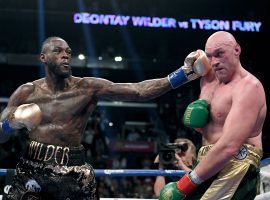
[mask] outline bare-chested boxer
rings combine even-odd
[[[174,200],[189,199],[194,200],[198,199],[205,200],[233,199],[238,200],[253,200],[257,194],[259,179],[259,165],[262,154],[262,130],[267,111],[265,92],[261,83],[257,78],[242,67],[240,59],[241,48],[231,33],[220,31],[211,35],[208,39],[205,46],[205,51],[212,67],[212,72],[201,79],[201,88],[200,99],[190,104],[185,112],[183,120],[186,125],[198,129],[202,134],[202,143],[203,145],[198,154],[198,163],[191,173],[184,175],[178,182],[170,183],[163,188],[160,195],[160,199],[169,199]]]
[[[97,199],[98,197],[93,169],[90,164],[86,163],[84,157],[84,149],[81,143],[82,135],[86,126],[89,117],[100,99],[110,100],[131,101],[144,101],[152,99],[161,95],[190,81],[206,74],[209,70],[210,66],[203,51],[198,50],[189,54],[186,58],[183,66],[168,76],[168,77],[143,81],[138,83],[114,83],[105,79],[89,77],[80,78],[71,75],[70,60],[71,62],[71,49],[65,40],[58,37],[50,37],[43,42],[40,60],[44,65],[46,77],[20,86],[10,97],[7,107],[3,112],[1,116],[1,127],[0,136],[8,133],[15,129],[19,129],[25,127],[29,130],[29,143],[27,151],[20,160],[17,166],[15,178],[10,189],[4,198],[9,199],[57,199],[61,200],[66,199]],[[21,107],[28,106],[25,112],[29,115],[19,115]],[[41,122],[35,118],[40,116],[41,111]],[[34,120],[33,124],[28,122]]]

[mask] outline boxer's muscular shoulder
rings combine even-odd
[[[35,86],[33,82],[28,82],[30,83],[26,83],[18,87],[12,95],[11,94],[10,100],[18,103],[19,104],[23,103],[25,102],[23,101],[27,99],[29,95],[33,93],[35,89]]]
[[[265,92],[262,84],[257,78],[252,75],[248,75],[240,80],[236,85],[235,83],[235,87],[231,87],[233,88],[233,94],[232,96],[236,98],[252,100],[253,103],[258,103],[258,106],[263,106],[265,103]]]
[[[25,93],[29,93],[33,92],[35,88],[35,84],[33,82],[30,82],[26,83],[20,86],[19,88],[21,91],[21,92]]]
[[[264,91],[263,86],[261,82],[254,76],[250,74],[240,80],[236,85],[236,87],[233,87],[235,92],[239,92],[241,93],[246,91],[252,94],[253,95],[257,93],[265,92]],[[254,92],[256,93],[251,93]]]

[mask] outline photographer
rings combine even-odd
[[[156,157],[154,161],[154,165],[159,169],[171,169],[178,170],[191,171],[196,160],[196,148],[192,141],[183,138],[179,138],[175,140],[173,144],[168,145],[168,147],[173,147],[175,152],[173,159],[169,157],[171,156],[164,155],[164,152],[160,152],[158,156]],[[179,177],[171,177],[157,176],[154,185],[154,192],[157,197],[159,197],[160,191],[167,183],[174,181],[179,179]],[[178,146],[179,148],[174,148],[175,147],[173,146]]]

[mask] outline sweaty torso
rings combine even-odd
[[[81,142],[81,136],[87,123],[88,118],[91,113],[96,105],[96,101],[93,97],[93,92],[91,92],[91,89],[87,89],[83,80],[79,78],[72,78],[68,86],[64,90],[56,92],[52,92],[46,85],[44,79],[41,79],[33,83],[34,84],[34,88],[33,92],[29,95],[25,103],[35,103],[40,106],[42,113],[42,121],[39,127],[31,132],[29,134],[30,139],[35,141],[63,146],[79,146]]]
[[[230,110],[232,98],[231,95],[231,87],[226,85],[222,86],[219,84],[217,80],[214,81],[209,83],[205,83],[201,89],[200,99],[206,99],[210,104],[210,118],[209,122],[205,128],[203,130],[203,141],[204,145],[210,144],[214,144],[220,137],[222,133],[222,129],[227,115]]]
[[[210,119],[208,124],[202,129],[202,133],[203,139],[202,141],[203,145],[207,145],[216,143],[223,134],[223,127],[226,119],[231,109],[232,105],[232,95],[236,92],[240,92],[238,87],[241,83],[242,79],[238,79],[240,80],[235,80],[227,84],[220,83],[216,80],[210,82],[206,82],[202,85],[200,97],[202,99],[206,99],[210,104]],[[263,122],[264,115],[266,108],[263,108],[260,112],[249,139],[246,142],[246,143],[261,147],[261,130]],[[234,123],[243,123],[244,121],[243,119],[239,119],[239,122]]]

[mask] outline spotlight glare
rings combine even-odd
[[[79,60],[84,60],[85,58],[86,57],[82,54],[79,54],[78,57]]]
[[[117,56],[114,58],[116,62],[121,62],[122,61],[122,57],[121,56]]]

